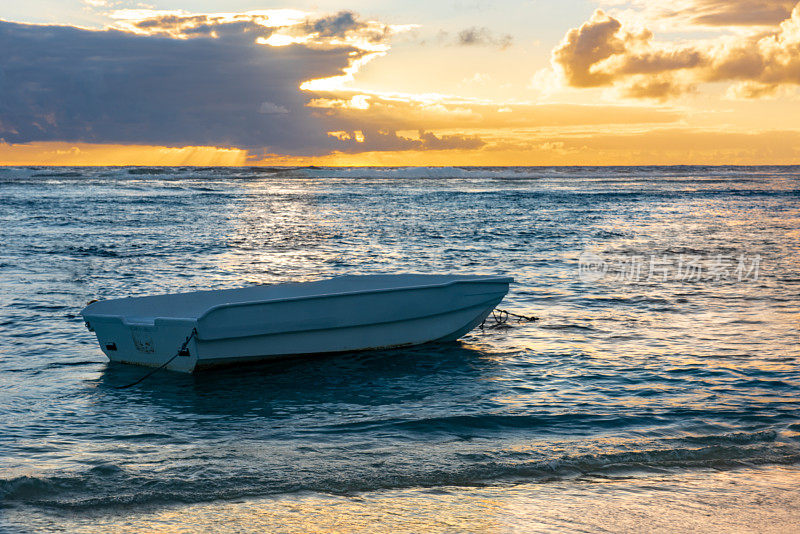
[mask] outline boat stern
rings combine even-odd
[[[192,321],[169,319],[157,319],[152,323],[132,323],[118,317],[106,317],[83,314],[88,329],[94,332],[102,351],[110,361],[149,367],[159,367],[175,356],[191,333],[196,324]],[[197,348],[195,339],[191,339],[185,349],[167,365],[166,369],[179,372],[192,373],[197,363]]]

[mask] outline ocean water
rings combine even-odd
[[[677,530],[797,532],[800,511],[800,167],[686,167],[610,168],[0,168],[0,530],[92,532],[287,531],[436,531],[449,532]],[[421,272],[508,274],[517,279],[501,308],[541,318],[533,323],[488,324],[452,344],[291,360],[184,375],[161,371],[131,390],[112,388],[143,376],[140,368],[109,364],[78,314],[89,299],[322,278],[342,273]]]

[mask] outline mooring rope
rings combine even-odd
[[[500,326],[505,325],[508,321],[509,317],[514,317],[517,319],[517,323],[531,322],[539,320],[539,318],[532,316],[527,316],[518,314],[502,309],[493,309],[491,316],[495,322],[494,326]],[[479,327],[484,328],[486,320],[485,318]]]
[[[188,355],[187,350],[189,344],[192,338],[196,336],[197,332],[194,327],[191,332],[175,355],[160,366],[154,369],[136,381],[132,383],[121,386],[111,386],[115,389],[126,389],[134,386],[140,383],[154,374],[158,371],[166,367],[176,358],[181,355]]]

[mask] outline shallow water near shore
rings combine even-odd
[[[177,532],[197,524],[236,530],[469,530],[480,532],[534,529],[566,531],[668,529],[664,519],[744,531],[760,520],[783,532],[798,523],[796,489],[800,456],[800,167],[279,169],[219,168],[0,168],[0,281],[0,529],[137,531],[149,526]],[[292,360],[185,375],[161,372],[131,390],[112,388],[141,377],[143,369],[108,363],[78,314],[88,300],[377,272],[444,272],[512,275],[517,279],[501,308],[541,318],[536,323],[486,326],[451,344]]]
[[[701,469],[663,475],[598,477],[531,483],[451,487],[391,489],[348,495],[322,494],[309,492],[178,505],[134,507],[128,509],[91,511],[83,513],[59,514],[44,510],[8,513],[9,524],[33,530],[58,530],[78,533],[103,532],[131,533],[156,530],[167,533],[201,531],[228,532],[465,532],[491,533],[500,532],[748,532],[769,533],[796,532],[800,519],[800,498],[796,489],[800,470],[796,467],[748,468],[723,471]]]

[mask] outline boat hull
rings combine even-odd
[[[151,319],[84,313],[87,323],[95,331],[102,350],[111,361],[147,366],[160,366],[174,356],[184,341],[191,335],[186,354],[175,357],[166,368],[183,373],[216,366],[311,354],[335,353],[411,346],[433,342],[455,340],[480,324],[502,300],[508,290],[509,278],[479,277],[435,284],[294,297],[273,300],[224,303],[210,307],[196,318],[156,317]]]
[[[204,368],[244,361],[253,361],[301,355],[387,349],[405,347],[434,342],[454,341],[481,323],[501,300],[496,300],[492,305],[475,308],[469,308],[434,318],[417,318],[389,323],[369,324],[332,329],[271,334],[214,341],[198,341],[196,345],[198,357],[197,368]]]

